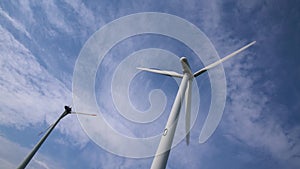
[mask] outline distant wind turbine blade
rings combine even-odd
[[[51,124],[50,126],[45,129],[45,130],[40,132],[38,135],[39,136],[46,132],[49,128],[53,126],[55,124]]]
[[[186,141],[187,145],[189,145],[190,135],[190,131],[191,115],[191,96],[192,92],[191,94],[192,84],[192,80],[189,80],[187,85],[187,89],[185,95],[185,99],[186,103],[185,101],[186,115]]]
[[[243,51],[249,47],[255,44],[257,42],[255,41],[252,42],[245,46],[226,56],[223,58],[205,67],[194,73],[194,77],[196,77],[208,70],[216,66],[232,57]]]
[[[72,114],[78,114],[85,115],[94,116],[98,116],[95,114],[84,113],[78,112],[72,112]]]
[[[155,69],[145,68],[137,67],[137,69],[150,72],[155,73],[161,74],[174,77],[182,78],[183,76],[183,75],[173,71],[161,70]]]

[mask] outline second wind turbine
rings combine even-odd
[[[146,68],[138,68],[138,69],[151,72],[165,75],[179,78],[183,78],[180,85],[173,105],[166,125],[162,136],[157,150],[150,169],[165,169],[168,159],[173,140],[177,125],[182,102],[185,97],[186,117],[186,141],[189,145],[189,137],[191,107],[191,94],[192,82],[193,78],[198,76],[210,69],[220,64],[226,60],[232,57],[246,49],[256,43],[254,41],[234,52],[215,62],[201,69],[193,74],[186,58],[185,57],[179,58],[182,65],[183,72],[182,74],[172,71],[161,70]]]

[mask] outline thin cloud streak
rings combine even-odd
[[[23,128],[32,125],[41,124],[45,122],[49,125],[55,121],[63,111],[63,105],[71,103],[71,92],[67,89],[65,85],[48,73],[36,60],[29,50],[16,40],[8,31],[1,27],[0,26],[1,36],[0,40],[1,42],[1,47],[0,55],[4,57],[0,57],[1,69],[0,67],[1,81],[0,85],[1,91],[1,105],[0,124],[7,126],[13,126],[19,128]],[[62,122],[63,123],[57,126],[61,132],[69,136],[74,139],[73,143],[83,146],[88,140],[80,126],[76,117],[74,117]]]
[[[0,150],[1,148],[0,155],[0,168],[11,169],[16,168],[18,164],[20,164],[23,159],[25,156],[30,150],[30,149],[23,147],[16,143],[1,136],[0,137]],[[28,164],[28,168],[59,168],[63,169],[63,167],[58,163],[60,162],[54,162],[54,160],[49,157],[48,157],[41,153],[40,153]]]
[[[0,15],[1,15],[5,18],[17,29],[23,33],[28,37],[31,38],[30,34],[29,34],[24,26],[18,21],[13,18],[0,7]]]

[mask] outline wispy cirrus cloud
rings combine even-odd
[[[254,149],[258,148],[263,150],[263,153],[271,155],[272,159],[278,161],[281,165],[293,168],[297,168],[300,166],[299,159],[300,150],[299,137],[299,129],[299,125],[287,126],[288,120],[279,116],[286,114],[291,109],[287,107],[279,102],[274,102],[272,98],[274,95],[274,91],[278,90],[279,86],[272,80],[273,78],[266,76],[268,71],[267,66],[263,69],[261,69],[262,64],[258,63],[262,58],[262,53],[270,53],[269,49],[272,49],[272,46],[261,44],[258,42],[254,48],[261,48],[259,46],[263,46],[268,51],[260,53],[260,57],[255,53],[247,51],[242,54],[243,56],[237,58],[229,63],[225,63],[224,66],[227,76],[228,84],[228,100],[224,115],[223,132],[230,135],[225,136],[234,143],[239,142],[240,144],[248,146]],[[274,35],[281,32],[264,32],[260,31],[257,35],[259,40],[264,40],[267,40],[266,36],[270,34]],[[226,42],[230,48],[237,48],[242,43],[235,40]],[[269,64],[276,62],[271,60]],[[274,25],[276,28],[278,25]]]
[[[16,143],[8,139],[1,136],[0,137],[0,150],[1,148],[0,155],[0,168],[11,169],[15,168],[19,165],[30,150],[27,148],[23,147]],[[28,168],[39,168],[43,169],[56,168],[64,168],[58,163],[60,162],[54,162],[54,160],[42,154],[39,155],[39,156],[35,158],[28,164]]]
[[[35,59],[31,52],[21,44],[7,31],[1,27],[1,66],[0,70],[1,74],[1,105],[2,112],[1,124],[25,126],[32,123],[42,122],[45,115],[46,115],[52,111],[57,111],[56,104],[63,100],[69,98],[68,94],[69,92],[67,88],[57,80],[50,75]],[[11,115],[11,117],[4,117],[7,115]]]
[[[28,37],[31,38],[30,34],[29,34],[24,26],[17,20],[13,18],[6,12],[1,8],[1,5],[0,8],[0,15],[9,21],[15,28],[23,33]]]
[[[70,34],[74,32],[74,30],[71,26],[71,25],[66,22],[67,20],[67,16],[58,6],[57,2],[53,1],[54,0],[50,0],[48,1],[41,1],[39,5],[43,8],[49,22],[50,23],[61,31],[65,32],[66,33]],[[54,30],[53,32],[55,32]]]
[[[228,99],[229,100],[224,119],[226,120],[225,126],[228,131],[223,131],[226,133],[230,133],[230,137],[236,139],[242,143],[254,148],[262,148],[266,150],[266,152],[270,153],[273,158],[281,160],[281,162],[288,160],[292,167],[300,166],[298,154],[300,154],[299,133],[299,126],[293,126],[285,127],[287,122],[286,120],[279,118],[280,114],[286,114],[288,110],[285,106],[278,103],[271,103],[272,99],[270,98],[273,94],[265,91],[272,91],[276,90],[276,85],[274,86],[271,81],[267,80],[264,81],[260,80],[263,73],[258,74],[253,72],[251,76],[248,75],[251,70],[255,69],[254,62],[255,62],[253,57],[254,53],[248,53],[246,59],[241,59],[237,64],[236,62],[230,66],[230,71],[228,71],[229,91]],[[261,86],[266,89],[262,91],[258,91],[255,83],[259,82],[263,83]]]
[[[0,99],[0,112],[1,110],[0,119],[0,125],[13,126],[19,128],[23,128],[33,124],[43,123],[45,122],[49,124],[53,123],[59,116],[63,110],[63,105],[72,103],[71,98],[71,92],[65,85],[50,74],[40,65],[30,51],[20,43],[4,28],[0,27],[0,35],[1,33],[0,41],[1,45],[0,56],[1,54],[0,61],[1,66],[0,71],[1,78],[0,85],[1,92]],[[76,118],[74,117],[62,122],[58,127],[62,133],[66,134],[75,140],[74,144],[85,144],[88,140],[81,128]]]
[[[78,0],[73,1],[69,0],[68,0],[65,2],[72,7],[76,12],[78,15],[78,22],[82,25],[80,26],[88,27],[94,30],[96,29],[96,19],[94,15],[93,11],[88,8],[87,7],[82,1]]]

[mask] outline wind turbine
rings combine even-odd
[[[183,72],[182,74],[172,71],[160,70],[156,69],[144,68],[138,68],[138,69],[146,71],[160,74],[179,78],[183,78],[180,85],[174,102],[166,125],[162,136],[157,150],[150,169],[165,169],[168,159],[173,140],[177,125],[180,111],[183,99],[185,98],[186,116],[186,143],[189,144],[190,133],[189,132],[190,127],[191,101],[191,91],[193,78],[198,76],[210,69],[220,64],[230,58],[234,56],[256,43],[256,41],[254,41],[219,60],[201,69],[193,74],[186,58],[185,57],[179,58],[182,65]]]
[[[62,118],[69,114],[81,114],[85,115],[96,116],[96,114],[90,114],[77,112],[73,112],[71,107],[67,106],[64,106],[65,110],[57,120],[54,124],[50,125],[45,134],[35,146],[32,150],[26,157],[18,167],[17,169],[24,169],[31,160],[35,154],[47,138],[52,131]]]

